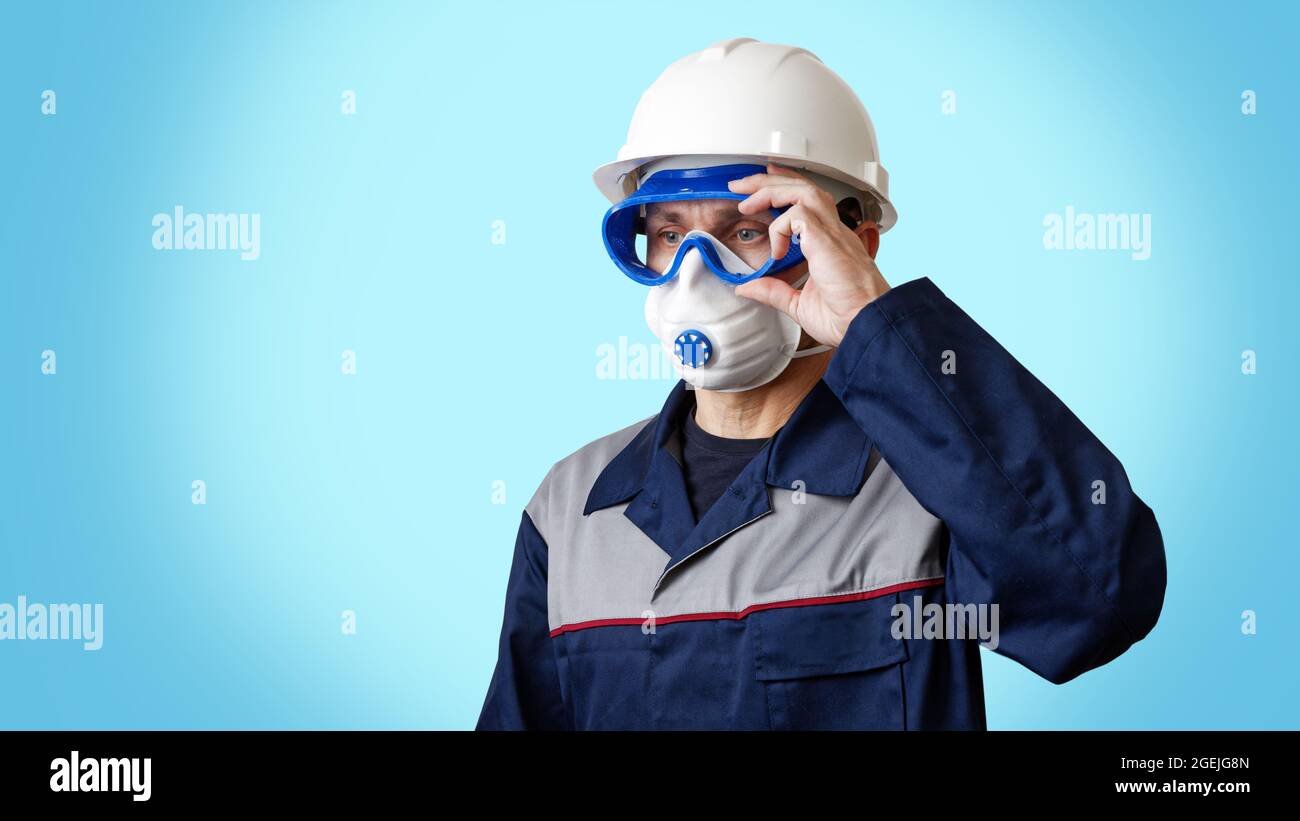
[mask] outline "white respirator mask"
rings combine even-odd
[[[823,345],[797,350],[802,331],[799,325],[782,311],[735,293],[736,285],[720,278],[706,262],[697,243],[677,258],[677,274],[663,284],[651,286],[645,307],[646,322],[670,357],[677,372],[692,388],[725,392],[739,392],[754,389],[777,378],[793,359],[822,353],[832,346]],[[683,235],[682,244],[694,237],[708,242],[728,272],[752,274],[755,270],[707,232],[693,230]],[[792,287],[800,288],[808,277],[806,272]]]

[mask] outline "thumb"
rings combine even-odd
[[[796,320],[796,312],[800,296],[800,292],[784,281],[776,277],[767,276],[736,286],[735,294],[769,306],[786,314]]]

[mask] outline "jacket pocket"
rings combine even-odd
[[[750,614],[755,632],[755,676],[765,691],[770,726],[774,729],[905,729],[902,664],[909,658],[906,642],[891,637],[892,607],[899,598],[894,594],[872,599],[774,608]]]

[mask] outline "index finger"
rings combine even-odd
[[[730,182],[729,187],[737,193],[746,193],[737,187],[755,190],[756,186],[772,182],[787,182],[793,180],[801,180],[811,185],[815,185],[809,178],[789,168],[770,162],[766,164],[767,172],[761,172],[749,175]],[[781,180],[773,180],[777,177],[785,178]]]

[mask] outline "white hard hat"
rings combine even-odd
[[[882,232],[890,228],[898,218],[888,195],[888,173],[880,163],[875,131],[867,111],[851,88],[812,53],[798,47],[760,42],[748,37],[723,41],[673,62],[641,96],[617,159],[596,169],[592,177],[605,198],[616,204],[636,190],[641,174],[631,172],[663,158],[698,156],[705,165],[709,156],[742,157],[806,170],[837,181],[865,195],[864,216],[874,217]]]

